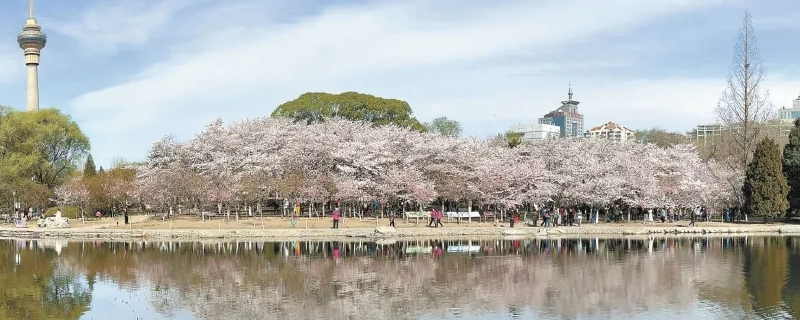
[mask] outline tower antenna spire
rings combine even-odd
[[[34,18],[34,0],[29,0],[29,17],[30,19]]]
[[[571,80],[569,83],[568,97],[569,99],[567,100],[571,101],[574,99],[572,99],[573,97],[573,92],[571,88]],[[29,0],[32,1],[34,0]]]

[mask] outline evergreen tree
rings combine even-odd
[[[789,133],[788,143],[785,147],[783,153],[783,171],[787,179],[788,184],[790,188],[788,196],[789,210],[788,214],[797,214],[800,210],[800,117],[794,121],[794,126]]]
[[[756,145],[752,160],[748,165],[743,189],[745,200],[745,211],[749,214],[762,214],[766,217],[775,217],[786,212],[789,206],[787,199],[787,195],[789,191],[787,180],[782,171],[782,163],[779,148],[773,139],[765,138]]]
[[[93,158],[90,153],[87,158],[85,163],[83,173],[85,178],[86,177],[91,177],[96,175],[97,173],[95,165]]]

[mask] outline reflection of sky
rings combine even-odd
[[[124,289],[111,282],[105,281],[98,281],[94,286],[94,290],[92,293],[92,300],[90,308],[81,318],[86,320],[95,319],[108,319],[123,320],[127,319],[166,320],[192,320],[198,319],[185,310],[175,310],[173,315],[170,318],[160,314],[153,309],[149,300],[150,291],[148,288],[136,289]]]
[[[724,309],[709,304],[701,303],[698,305],[694,305],[681,311],[677,311],[673,309],[667,310],[647,311],[643,310],[637,312],[636,319],[657,320],[691,319],[693,320],[716,319],[725,318]],[[468,320],[491,320],[534,319],[560,319],[529,308],[520,308],[515,312],[499,313],[493,312],[477,313],[471,310],[469,314],[460,313],[457,308],[449,309],[446,315],[440,315],[436,316],[428,315],[422,316],[418,320],[447,320],[451,319]],[[630,315],[622,313],[611,312],[593,315],[582,315],[574,319],[629,319]]]

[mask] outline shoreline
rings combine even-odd
[[[84,228],[51,229],[37,228],[0,228],[0,238],[23,239],[105,240],[169,240],[186,241],[209,240],[234,240],[295,241],[299,240],[334,241],[342,239],[351,240],[370,240],[387,239],[400,240],[454,238],[556,238],[614,238],[636,236],[717,236],[776,235],[800,235],[800,225],[789,225],[781,224],[759,225],[701,226],[694,227],[678,226],[622,226],[610,224],[570,227],[546,228],[520,226],[516,228],[496,227],[394,228],[386,227],[330,229],[136,229]]]

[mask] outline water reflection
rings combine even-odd
[[[88,308],[91,302],[91,296],[88,288],[66,270],[62,265],[55,262],[58,254],[55,250],[43,250],[36,242],[24,241],[3,241],[0,246],[0,283],[2,287],[0,299],[0,319],[78,319]]]
[[[0,241],[0,280],[4,285],[0,319],[76,319],[89,310],[100,317],[114,317],[113,308],[106,309],[91,300],[98,283],[107,286],[104,292],[119,295],[119,301],[141,300],[156,312],[153,317],[211,319],[424,319],[476,316],[498,318],[596,318],[643,316],[653,318],[682,316],[694,318],[793,318],[800,314],[800,276],[789,271],[800,266],[799,237],[743,237],[653,238],[632,239],[594,239],[444,240],[356,242],[73,242],[56,241]]]

